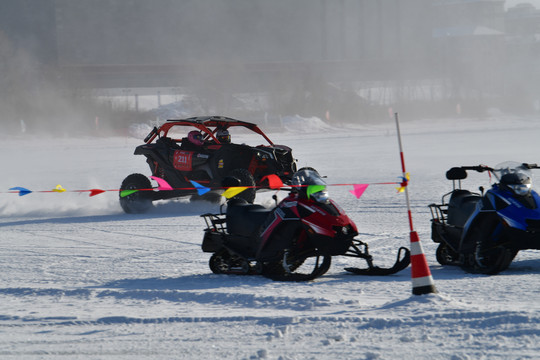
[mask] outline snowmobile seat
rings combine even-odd
[[[446,172],[446,178],[449,180],[462,180],[467,178],[467,174],[466,170],[460,167],[453,167]]]
[[[477,204],[481,199],[480,195],[472,193],[469,190],[458,189],[453,191],[449,201],[448,208],[448,213],[447,222],[452,225],[463,227],[470,216],[476,208]]]
[[[257,232],[268,216],[273,211],[261,205],[248,203],[246,200],[238,198],[234,198],[228,201],[226,216],[227,233],[243,236],[252,236]]]

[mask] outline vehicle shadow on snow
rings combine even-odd
[[[345,271],[338,273],[324,275],[312,281],[302,282],[286,282],[274,281],[261,275],[236,275],[198,274],[166,278],[162,277],[146,278],[136,278],[115,280],[101,285],[92,286],[92,288],[105,288],[129,290],[198,290],[242,287],[253,288],[259,286],[263,287],[268,285],[316,287],[323,285],[341,284],[372,281],[395,282],[410,282],[410,274],[405,270],[400,274],[396,274],[388,276],[365,276],[352,274]]]
[[[115,280],[101,285],[93,286],[97,288],[110,288],[128,290],[199,290],[225,288],[244,286],[255,286],[264,285],[272,282],[272,280],[259,276],[224,275],[208,274],[203,274],[199,275],[189,275],[177,277],[163,278],[165,277],[143,278],[138,279],[136,278]]]
[[[496,275],[487,275],[483,274],[466,272],[466,271],[457,266],[445,265],[440,265],[430,266],[432,276],[436,282],[437,279],[445,280],[470,279],[498,276],[517,276],[533,274],[540,274],[540,255],[538,260],[531,259],[523,260],[518,259],[513,261],[507,270],[503,271]]]

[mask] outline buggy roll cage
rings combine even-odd
[[[194,117],[180,120],[172,119],[168,120],[158,128],[159,127],[154,127],[144,140],[145,143],[149,144],[157,137],[166,137],[171,128],[177,126],[189,126],[194,127],[205,133],[205,140],[212,139],[217,145],[222,143],[214,136],[218,129],[227,129],[236,126],[241,126],[250,130],[262,136],[270,145],[274,145],[273,143],[266,135],[256,124],[221,116],[209,116],[207,117]]]

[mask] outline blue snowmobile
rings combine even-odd
[[[439,244],[436,253],[436,259],[442,265],[456,265],[468,272],[494,275],[507,269],[518,252],[525,249],[540,249],[540,196],[532,188],[532,175],[530,170],[540,168],[537,164],[518,163],[509,161],[500,164],[493,168],[483,165],[454,167],[447,171],[446,178],[453,181],[453,190],[442,196],[442,204],[429,204],[432,217],[432,240]],[[480,193],[472,192],[461,188],[461,180],[466,179],[468,170],[493,174],[498,181],[484,193],[484,187],[479,188]]]

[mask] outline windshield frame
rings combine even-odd
[[[502,177],[507,174],[517,173],[522,173],[530,179],[532,184],[533,175],[532,177],[532,171],[528,168],[522,163],[517,162],[513,161],[506,161],[497,165],[493,168],[492,172],[499,182],[501,182]]]

